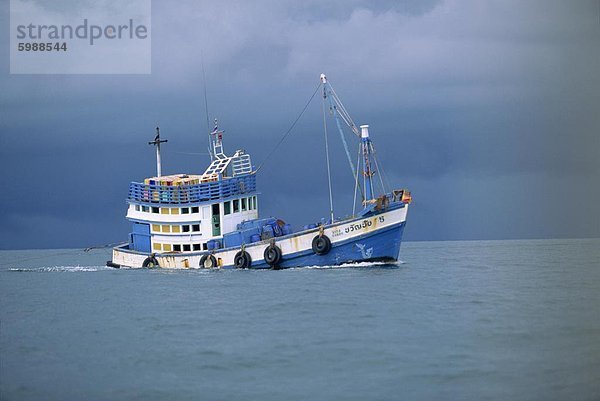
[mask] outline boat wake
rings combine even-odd
[[[359,268],[398,268],[406,262],[398,261],[396,262],[365,262],[349,263],[345,263],[340,265],[318,266],[312,266],[300,267],[303,269],[307,268],[310,269],[336,269]],[[290,268],[293,269],[298,269],[296,268]]]
[[[46,267],[26,268],[9,268],[8,271],[21,272],[93,272],[98,271],[109,270],[110,268],[103,266],[50,266]]]

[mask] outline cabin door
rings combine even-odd
[[[221,234],[220,221],[220,204],[217,203],[212,205],[212,235],[215,236],[220,236]]]
[[[131,233],[131,237],[133,249],[137,251],[149,253],[151,249],[150,230],[149,224],[137,223],[137,222],[133,224],[133,232]]]

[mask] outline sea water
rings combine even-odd
[[[578,240],[471,241],[404,243],[398,264],[365,264],[349,268],[300,268],[277,271],[231,270],[121,270],[104,267],[109,251],[46,250],[0,251],[0,400],[10,400],[506,400],[600,400],[600,239]]]

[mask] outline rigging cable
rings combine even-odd
[[[329,86],[333,95],[333,97],[336,102],[339,106],[339,108],[341,111],[340,115],[341,115],[344,120],[345,123],[350,127],[354,134],[358,137],[360,137],[360,134],[357,127],[356,126],[337,94],[329,82]]]
[[[330,83],[327,81],[326,85],[330,88],[330,96],[329,100],[330,104],[330,108],[335,119],[336,123],[344,148],[352,173],[353,179],[358,173],[354,166],[348,147],[346,139],[338,117],[339,116],[343,119],[347,126],[351,129],[354,134],[359,135],[356,126],[339,98]],[[362,196],[364,200],[363,188],[359,187]],[[354,202],[353,204],[353,216],[354,214]],[[355,203],[356,198],[355,196],[354,201]],[[333,103],[331,99],[334,99]],[[357,163],[357,168],[359,167]]]
[[[379,167],[375,153],[374,147],[373,146],[370,142],[371,150],[373,157],[380,181],[381,187],[384,195],[385,194],[387,193],[384,183],[383,178],[383,172]]]
[[[348,161],[352,172],[353,178],[356,174],[356,171],[349,152],[348,145],[343,132],[341,125],[337,116],[337,111],[335,106],[333,106],[332,109],[340,136],[342,140],[343,145],[346,155]]]
[[[387,193],[389,189],[390,190],[391,190],[391,186],[388,179],[383,167],[383,162],[380,168],[378,165],[377,167],[381,173],[380,175],[383,177],[382,185],[385,183],[386,188],[384,188],[384,193]],[[373,143],[371,143],[374,159],[377,166],[377,153],[374,147]]]
[[[168,151],[167,153],[181,154],[188,155],[200,155],[204,156],[209,155],[209,153],[197,152],[190,152],[172,151]]]
[[[255,171],[256,174],[262,168],[264,164],[277,149],[291,132],[306,110],[316,94],[320,88],[322,84],[319,82],[314,92],[300,113],[289,128],[278,142],[273,148],[267,155],[263,161]]]
[[[210,127],[209,116],[207,97],[207,93],[205,73],[202,50],[200,48],[201,65],[203,82],[204,94],[204,100],[206,120],[208,139],[207,147],[212,162],[213,158],[211,147],[211,139],[210,135],[211,131]]]

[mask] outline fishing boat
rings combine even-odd
[[[209,135],[211,163],[202,174],[161,175],[161,146],[168,141],[161,138],[157,127],[155,139],[148,143],[156,147],[157,175],[129,185],[127,218],[133,225],[127,242],[113,248],[112,259],[106,265],[117,268],[216,268],[271,269],[312,266],[329,266],[367,262],[397,262],[411,194],[405,189],[387,189],[367,125],[356,126],[325,75],[321,73],[320,82],[311,99],[322,89],[324,107],[325,137],[330,208],[328,217],[295,230],[281,219],[273,217],[259,218],[260,194],[257,189],[257,174],[260,169],[253,165],[251,155],[239,149],[229,156],[225,154],[223,142],[224,131],[220,130],[217,123]],[[326,114],[335,119],[354,178],[354,201],[352,214],[342,218],[334,216],[327,136]],[[349,152],[343,123],[356,139],[358,149],[355,163]],[[375,189],[380,183],[381,193],[377,196]]]

